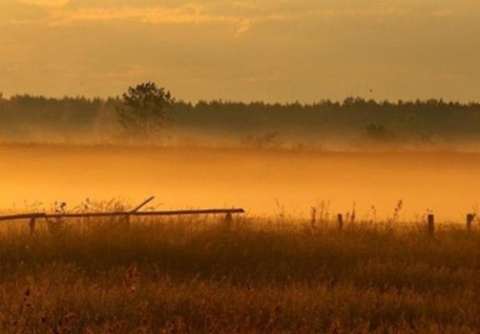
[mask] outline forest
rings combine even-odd
[[[362,148],[381,145],[405,148],[453,148],[457,147],[469,148],[480,140],[480,103],[447,102],[437,99],[393,102],[369,100],[358,97],[350,97],[341,101],[321,100],[315,104],[285,103],[268,104],[263,102],[201,101],[195,103],[176,101],[169,107],[173,122],[165,131],[164,144],[187,146],[250,146],[258,148],[278,147],[309,148]],[[71,144],[94,143],[120,143],[123,139],[119,136],[116,110],[121,101],[119,97],[105,99],[80,97],[48,98],[42,96],[17,95],[0,99],[0,141],[5,142],[66,143]]]

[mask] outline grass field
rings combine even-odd
[[[316,333],[477,333],[480,326],[480,235],[477,227],[470,233],[457,227],[442,227],[433,238],[426,233],[423,225],[405,227],[361,224],[349,225],[340,233],[332,222],[317,222],[313,227],[307,222],[293,222],[281,217],[271,220],[252,218],[237,218],[229,226],[219,218],[192,217],[163,220],[136,220],[127,231],[120,222],[98,220],[87,222],[74,221],[50,232],[42,226],[33,237],[28,235],[26,223],[3,223],[0,237],[0,333]]]

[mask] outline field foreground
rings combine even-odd
[[[7,333],[352,333],[476,333],[480,327],[480,235],[476,229],[470,233],[456,228],[444,228],[431,237],[420,227],[395,227],[362,224],[347,226],[341,233],[330,223],[306,224],[292,224],[280,218],[272,222],[258,219],[240,218],[229,225],[219,219],[194,217],[186,219],[151,220],[135,221],[129,230],[112,221],[77,222],[51,230],[41,229],[33,237],[21,228],[2,226],[0,238],[0,333]]]

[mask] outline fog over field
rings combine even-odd
[[[229,207],[243,207],[252,215],[277,216],[283,214],[307,217],[312,206],[321,206],[322,200],[330,214],[355,210],[358,219],[384,221],[391,216],[399,200],[404,200],[400,216],[401,221],[419,221],[429,210],[433,210],[439,219],[463,222],[465,214],[472,211],[479,202],[480,176],[480,154],[456,153],[394,153],[351,153],[305,152],[277,150],[158,148],[84,147],[21,145],[2,145],[0,149],[0,185],[0,206],[3,212],[42,209],[50,210],[55,201],[65,201],[70,210],[86,199],[101,201],[116,198],[134,204],[155,194],[157,209]]]
[[[480,4],[480,0],[231,0],[0,0],[0,333],[322,333],[475,334],[480,327]]]

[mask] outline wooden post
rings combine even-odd
[[[31,217],[30,219],[29,226],[30,230],[30,234],[33,235],[35,232],[35,227],[36,221],[35,217]]]
[[[433,214],[429,214],[427,217],[427,227],[428,233],[432,236],[434,235],[435,231],[434,215]]]
[[[466,219],[466,226],[468,231],[471,231],[472,227],[473,219],[474,221],[475,215],[473,214],[467,214]]]
[[[227,230],[231,230],[232,228],[232,220],[233,218],[231,213],[229,212],[228,212],[225,217],[224,221],[224,225]]]
[[[343,224],[344,226],[343,220],[343,216],[342,214],[338,214],[337,217],[338,223],[338,227],[339,231],[342,231],[343,229]]]
[[[125,217],[125,227],[128,231],[130,228],[130,216],[128,213]]]

